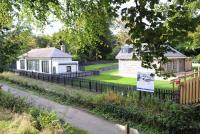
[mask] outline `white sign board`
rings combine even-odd
[[[153,73],[147,72],[138,72],[137,75],[137,90],[141,91],[150,92],[154,92],[154,79],[155,75]]]

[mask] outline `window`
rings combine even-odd
[[[35,71],[39,71],[39,60],[27,60],[27,69],[30,70]]]
[[[24,60],[20,60],[20,69],[25,69],[25,61]]]
[[[131,53],[133,50],[133,48],[124,47],[123,49],[122,47],[122,53]]]
[[[71,72],[71,66],[67,66],[67,72]]]
[[[56,74],[56,67],[53,67],[53,74]]]
[[[27,60],[27,70],[33,70],[32,67],[33,69],[32,62],[31,60]]]
[[[177,71],[177,61],[175,59],[173,62],[173,72],[176,73]]]
[[[171,72],[172,70],[172,62],[168,62],[167,65],[167,71]]]
[[[128,53],[128,48],[123,48],[122,51],[122,53]]]
[[[42,72],[47,73],[49,73],[49,62],[47,61],[42,61]]]
[[[36,60],[35,63],[35,71],[39,71],[39,60]]]

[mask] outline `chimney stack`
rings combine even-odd
[[[66,49],[64,44],[62,44],[61,47],[61,51],[65,53]]]

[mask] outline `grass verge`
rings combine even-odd
[[[85,71],[96,70],[101,69],[99,68],[109,67],[117,63],[107,63],[105,64],[97,64],[84,66],[85,70]]]
[[[131,85],[136,86],[137,84],[137,79],[135,78],[126,77],[116,76],[117,70],[110,70],[112,71],[107,71],[102,73],[99,75],[88,77],[87,79],[100,81],[112,83],[123,84]],[[173,88],[171,83],[169,81],[155,80],[155,88],[160,89],[167,89],[171,90]]]

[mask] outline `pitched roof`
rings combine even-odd
[[[170,58],[186,58],[188,57],[177,50],[171,47],[170,46],[171,51],[166,52],[164,55],[165,57]]]
[[[71,54],[65,53],[62,51],[58,49],[53,47],[48,47],[50,48],[41,48],[33,49],[28,52],[23,54],[24,55],[19,56],[19,58],[23,57],[30,58],[70,58],[73,56],[69,55]]]
[[[170,59],[175,58],[187,58],[187,56],[186,56],[177,50],[171,47],[169,48],[172,50],[167,52],[163,55]],[[122,50],[122,48],[119,53],[117,54],[116,59],[132,59],[134,51],[133,50],[133,49],[132,50],[131,52],[127,53],[123,53]],[[127,48],[133,48],[132,46],[131,45],[127,46],[127,44],[123,45]],[[125,47],[121,47],[123,48]]]

